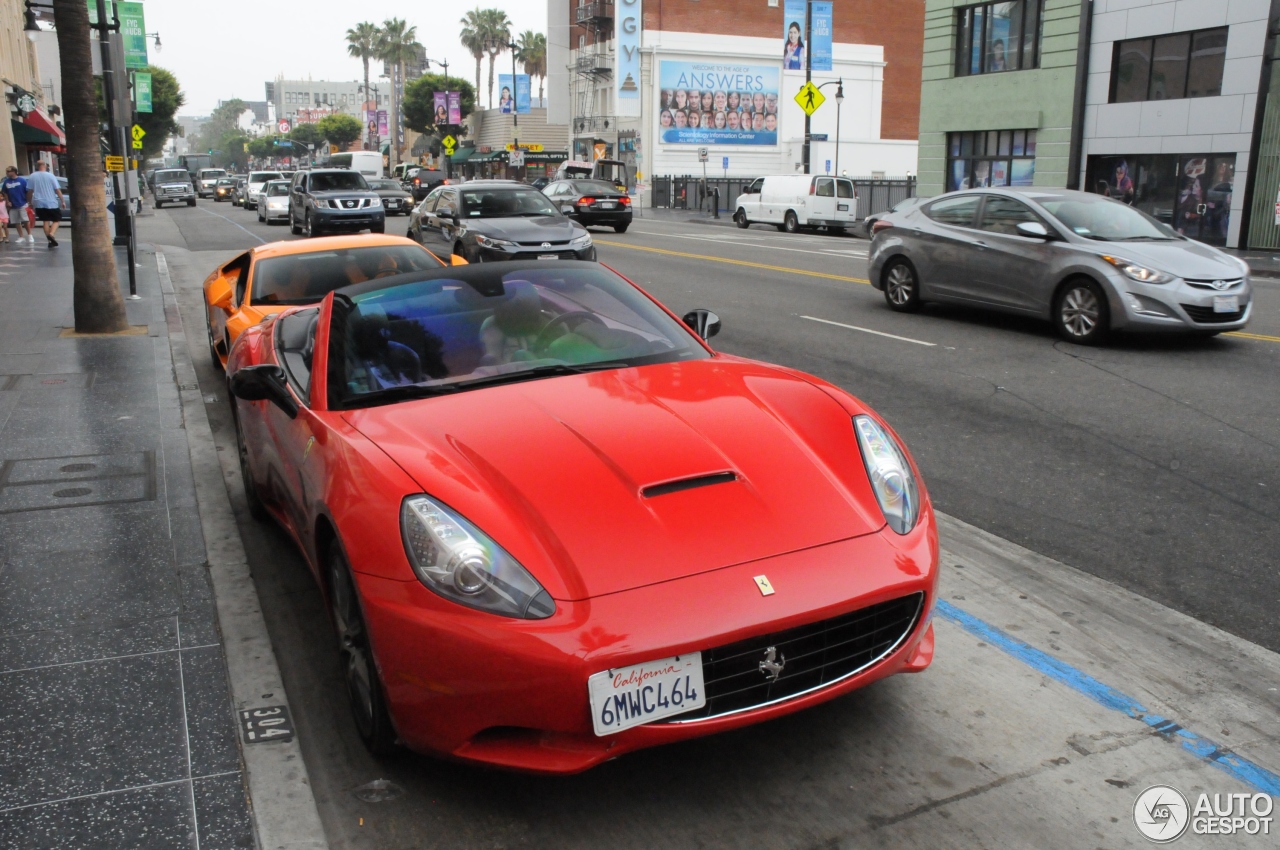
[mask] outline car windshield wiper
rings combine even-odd
[[[458,382],[448,385],[462,390],[555,376],[577,374],[630,367],[626,361],[605,361],[585,364],[548,364],[521,371],[497,374]]]
[[[1125,237],[1116,241],[1176,241],[1175,237],[1165,237],[1157,236],[1141,235],[1137,236]]]

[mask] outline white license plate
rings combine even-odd
[[[587,679],[595,735],[600,736],[608,735],[669,716],[705,706],[706,702],[700,651],[657,660],[628,667],[596,673]]]
[[[601,202],[599,206],[603,209],[614,209],[616,206],[615,202]]]
[[[1238,312],[1239,308],[1238,303],[1238,296],[1224,296],[1220,297],[1214,297],[1213,302],[1213,309],[1215,313],[1231,313]]]
[[[539,254],[538,257],[539,260],[558,260],[560,255],[556,254]]]

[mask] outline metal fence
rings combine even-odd
[[[719,212],[731,214],[733,203],[745,186],[749,185],[756,177],[735,178],[713,177],[704,178],[694,175],[657,176],[651,179],[650,206],[656,208],[699,210],[711,213],[715,204],[715,190],[719,189]],[[886,211],[899,202],[916,194],[916,178],[852,178],[858,202],[857,216],[861,218],[871,214]]]

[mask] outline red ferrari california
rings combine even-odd
[[[505,768],[550,773],[578,772],[628,751],[753,724],[814,705],[895,673],[922,671],[932,660],[938,545],[934,513],[915,466],[897,436],[874,412],[842,390],[798,371],[714,352],[704,341],[720,329],[714,314],[698,309],[679,319],[626,279],[600,264],[532,261],[433,269],[351,284],[314,306],[287,309],[241,334],[227,363],[246,495],[256,517],[273,517],[293,535],[330,603],[356,726],[374,753],[396,746]]]

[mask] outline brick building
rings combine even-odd
[[[801,167],[805,114],[793,99],[805,81],[804,71],[784,68],[784,0],[548,0],[548,120],[569,125],[569,150],[578,158],[606,156],[626,160],[643,176],[700,172],[698,149],[706,146],[712,173],[736,176],[797,171]],[[812,115],[811,172],[820,173],[836,158],[836,80],[843,79],[844,102],[840,109],[839,171],[853,175],[915,173],[924,26],[924,0],[838,0],[834,5],[832,25],[832,71],[813,71],[813,79],[829,100]],[[735,137],[743,93],[764,93],[765,126]],[[715,133],[678,132],[696,120],[728,123],[701,128]],[[687,102],[690,90],[711,101],[694,111]],[[638,18],[640,30],[629,36],[620,24],[628,18]],[[633,54],[634,67],[624,60]]]

